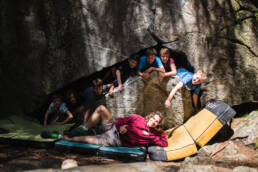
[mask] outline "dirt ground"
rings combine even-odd
[[[39,161],[50,160],[55,160],[55,162],[61,162],[67,159],[73,159],[77,161],[78,165],[78,166],[93,165],[100,164],[98,165],[111,164],[120,163],[124,161],[122,161],[111,159],[106,158],[102,157],[92,156],[77,154],[70,152],[62,152],[58,150],[50,149],[46,149],[30,148],[22,146],[20,147],[10,145],[6,145],[0,144],[0,169],[5,167],[8,163],[14,161],[12,160],[27,159],[35,159]],[[161,167],[168,168],[179,169],[180,165],[181,165],[181,161],[177,162],[157,162],[149,160],[147,156],[147,162],[153,163]]]
[[[10,161],[21,158],[32,159],[42,160],[45,159],[55,159],[63,161],[63,160],[68,159],[73,159],[77,161],[79,165],[98,164],[115,163],[119,161],[108,159],[100,157],[89,156],[77,154],[69,153],[63,153],[63,152],[52,149],[46,149],[40,148],[42,149],[34,148],[28,148],[23,146],[19,147],[10,145],[6,145],[0,144],[0,151],[1,149],[0,156],[0,167],[3,167],[2,166]]]

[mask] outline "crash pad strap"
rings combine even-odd
[[[194,141],[186,129],[183,125],[181,125],[175,130],[170,138],[168,138],[168,147],[165,147],[164,150],[166,153],[167,159],[168,161],[173,160],[179,159],[193,154],[197,152],[197,148]]]
[[[200,136],[196,141],[197,144],[201,147],[203,147],[206,143],[210,141],[210,140],[223,126],[223,125],[219,120],[215,120],[212,125],[210,125],[208,129],[203,132],[201,136],[200,134]]]
[[[197,114],[189,119],[184,125],[187,130],[193,139],[199,146],[203,146],[223,127],[223,124],[219,121],[217,116],[208,110],[206,109],[204,109]]]
[[[166,152],[167,156],[167,160],[170,161],[180,159],[194,154],[197,153],[197,148],[195,144],[191,144],[193,145],[188,145],[184,147],[180,148],[182,149],[173,150]]]

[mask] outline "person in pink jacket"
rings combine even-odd
[[[161,113],[157,111],[149,114],[145,118],[139,115],[133,114],[127,117],[119,118],[113,121],[111,114],[105,106],[101,105],[96,108],[96,109],[87,122],[83,128],[86,130],[88,130],[99,123],[103,133],[95,136],[81,136],[69,137],[65,135],[59,135],[58,138],[70,141],[78,142],[82,142],[104,146],[121,146],[134,147],[141,146],[156,145],[166,147],[168,143],[167,142],[167,138],[164,132],[161,128],[161,125],[163,117]]]

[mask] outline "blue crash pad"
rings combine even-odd
[[[60,140],[56,142],[55,143],[55,147],[60,150],[68,150],[82,154],[99,156],[116,159],[124,161],[144,161],[146,158],[146,153],[144,148],[135,147],[129,148],[131,147],[105,147],[97,145],[84,143],[78,142],[71,142],[64,140]]]

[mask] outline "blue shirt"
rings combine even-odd
[[[196,85],[192,84],[193,75],[194,75],[193,73],[186,70],[185,68],[182,68],[177,70],[177,74],[180,78],[180,81],[182,81],[184,85],[185,88],[191,91],[194,91],[195,94],[199,95],[200,90],[201,86],[201,84]]]
[[[147,58],[146,56],[142,56],[140,59],[139,63],[138,68],[141,72],[143,72],[149,68],[152,67],[161,68],[159,67],[163,66],[161,61],[159,57],[157,56],[155,56],[154,62],[150,64],[147,63]]]
[[[93,87],[89,87],[85,89],[82,93],[83,102],[83,106],[84,106],[86,110],[91,108],[95,102],[97,100],[107,93],[109,89],[110,88],[106,85],[103,85],[103,90],[101,94],[100,95],[96,95],[95,91],[94,91]]]
[[[50,113],[60,113],[58,112],[65,114],[67,111],[68,110],[66,104],[65,103],[61,103],[60,107],[58,108],[53,104],[55,103],[51,103],[48,108],[47,112]]]

